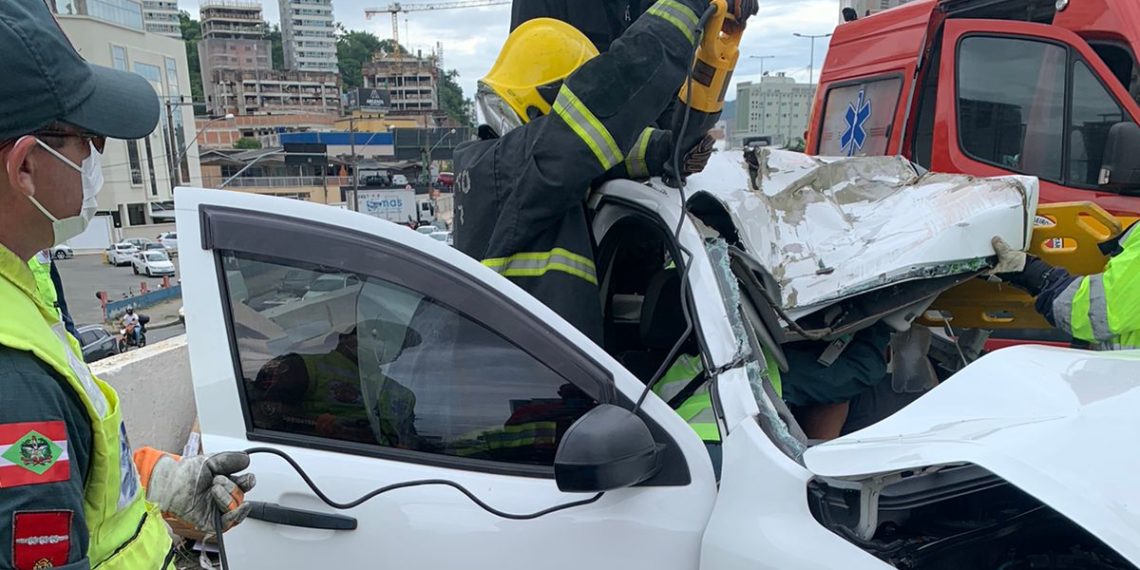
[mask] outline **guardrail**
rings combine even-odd
[[[330,187],[346,186],[351,184],[351,177],[331,176],[326,177],[316,176],[299,176],[295,177],[238,177],[227,183],[226,188],[286,188],[309,187],[321,187],[326,184]],[[203,177],[203,186],[209,188],[218,188],[228,177]]]

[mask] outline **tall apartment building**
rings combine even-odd
[[[178,4],[176,0],[142,0],[144,24],[146,31],[174,38],[181,39],[181,30]]]
[[[189,73],[185,47],[182,41],[145,31],[141,4],[127,0],[86,0],[83,15],[68,15],[63,2],[57,4],[60,27],[84,59],[95,64],[135,73],[147,79],[155,90],[163,104],[158,125],[152,133],[138,140],[108,140],[103,155],[104,190],[98,195],[97,219],[104,225],[110,218],[117,237],[152,237],[161,231],[173,231],[173,221],[169,215],[173,202],[173,187],[180,185],[201,185],[201,176],[198,155],[197,135],[192,106],[185,104],[191,93]],[[105,231],[102,240],[110,238]]]
[[[210,114],[250,115],[271,112],[339,112],[339,83],[337,73],[273,70],[271,41],[264,39],[266,28],[259,3],[244,0],[204,0],[200,10],[202,37],[198,50],[204,90]]]
[[[438,94],[439,71],[436,58],[407,54],[378,54],[373,60],[362,66],[363,81],[365,88],[387,91],[390,97],[389,112],[395,114],[431,114],[439,111]]]
[[[338,72],[337,61],[335,31],[331,0],[279,0],[282,37],[285,65],[288,70],[315,72]]]
[[[802,137],[807,125],[816,85],[796,83],[794,79],[781,73],[763,76],[759,82],[742,82],[738,84],[736,104],[736,124],[734,130],[734,139],[739,140],[749,136],[764,135],[771,136],[773,145],[786,145]]]
[[[859,17],[862,17],[904,4],[911,0],[840,0],[840,15],[845,7],[850,7],[854,8]]]

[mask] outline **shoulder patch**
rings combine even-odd
[[[69,480],[70,472],[66,424],[62,421],[47,421],[0,424],[0,488],[4,488],[64,481]]]
[[[12,559],[15,570],[39,570],[67,565],[70,553],[70,534],[73,512],[69,510],[18,512],[13,515],[13,530]]]

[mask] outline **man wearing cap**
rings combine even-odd
[[[133,569],[169,567],[173,555],[163,515],[211,532],[214,513],[221,511],[223,525],[236,524],[249,512],[242,495],[254,485],[252,475],[232,475],[248,466],[248,455],[237,453],[181,458],[145,447],[132,455],[115,389],[93,376],[82,360],[79,344],[66,332],[58,311],[44,302],[27,262],[39,251],[82,233],[96,210],[96,195],[102,184],[100,158],[107,138],[133,139],[150,135],[158,121],[160,101],[143,77],[86,63],[69,43],[42,0],[6,0],[0,4],[0,166],[0,352],[0,568]]]

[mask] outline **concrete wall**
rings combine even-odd
[[[176,453],[181,452],[197,416],[186,337],[182,335],[135,350],[99,361],[91,365],[92,373],[115,388],[120,398],[122,411],[131,444],[135,448],[149,446]]]

